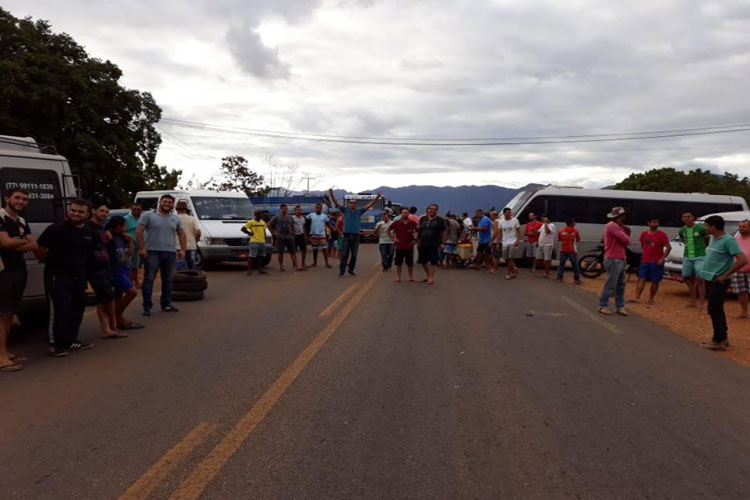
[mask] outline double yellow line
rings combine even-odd
[[[252,406],[224,437],[181,483],[170,498],[174,500],[197,499],[226,463],[249,437],[253,430],[267,415],[340,325],[344,322],[354,309],[376,283],[382,273],[375,273],[315,337],[310,343],[282,373],[263,395]],[[217,425],[203,422],[196,427],[160,459],[123,493],[120,500],[142,500],[147,498],[168,476],[185,459],[202,443],[207,439]],[[356,283],[348,288],[328,307],[318,315],[321,317],[327,317],[359,287]]]

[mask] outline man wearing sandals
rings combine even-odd
[[[107,250],[109,254],[111,266],[110,270],[114,286],[116,326],[118,330],[131,330],[144,328],[144,325],[125,318],[124,311],[137,296],[137,290],[130,277],[130,263],[132,259],[132,254],[136,252],[134,242],[127,232],[127,224],[124,217],[114,216],[107,222],[106,229],[111,236],[110,240],[107,244]],[[118,331],[116,335],[108,338],[120,338],[127,337],[127,334]]]
[[[19,188],[9,188],[5,195],[5,208],[0,211],[0,259],[2,265],[0,271],[0,371],[17,371],[23,368],[18,362],[26,359],[8,352],[6,344],[11,327],[13,316],[17,313],[26,286],[27,274],[24,253],[28,251],[34,251],[38,249],[36,241],[24,219],[20,214],[28,204],[29,196],[28,192]]]
[[[388,227],[388,233],[395,245],[395,261],[397,272],[396,283],[401,282],[402,264],[406,263],[410,282],[414,282],[413,271],[413,260],[415,237],[417,226],[409,217],[409,209],[405,207],[401,211],[401,216]]]
[[[614,294],[617,314],[624,316],[628,315],[625,309],[626,265],[626,250],[630,242],[630,228],[625,226],[626,210],[622,207],[615,207],[606,215],[610,222],[605,226],[604,237],[604,267],[606,274],[606,280],[599,301],[599,313],[611,316],[612,312],[609,308],[609,299]]]
[[[439,249],[444,243],[447,237],[447,229],[444,219],[438,216],[439,205],[433,203],[427,207],[426,215],[421,217],[418,228],[419,233],[417,246],[418,248],[418,264],[422,264],[426,275],[424,282],[430,285],[434,284],[434,278],[439,259]]]

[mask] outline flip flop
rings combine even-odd
[[[425,280],[425,284],[430,285],[434,285],[434,281],[431,281]]]
[[[29,359],[30,358],[20,355],[13,355],[8,357],[12,361],[20,361],[18,362],[28,361]]]
[[[128,334],[121,332],[116,332],[118,333],[108,335],[106,336],[101,336],[101,338],[105,340],[110,339],[116,339],[127,338]]]
[[[136,322],[132,322],[130,323],[122,326],[118,326],[118,329],[123,330],[132,330],[145,328],[145,325]]]
[[[18,371],[23,369],[23,366],[19,364],[13,363],[9,364],[0,366],[0,371],[9,372]]]

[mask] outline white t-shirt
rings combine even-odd
[[[473,227],[473,222],[471,218],[470,217],[466,217],[463,221],[463,223],[466,227],[470,228]]]
[[[502,233],[502,241],[503,245],[514,245],[517,241],[517,233],[516,229],[520,229],[520,225],[518,219],[513,217],[507,221],[505,218],[500,219],[499,225],[501,229]]]
[[[393,244],[393,241],[388,233],[388,229],[395,222],[390,220],[387,222],[381,220],[376,224],[374,231],[379,237],[379,244]]]
[[[552,222],[546,225],[550,229],[550,233],[546,233],[544,224],[540,229],[539,232],[539,246],[545,246],[554,245],[556,241],[556,227]]]

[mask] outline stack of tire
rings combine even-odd
[[[178,271],[174,274],[173,281],[172,300],[178,302],[182,302],[202,300],[207,286],[206,274],[200,270],[185,270],[183,271]]]

